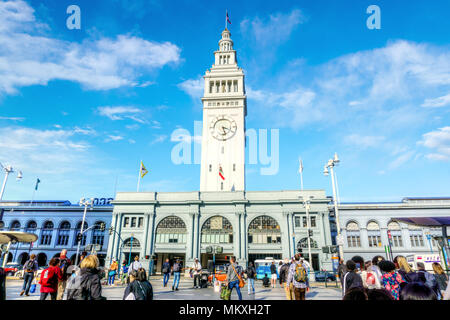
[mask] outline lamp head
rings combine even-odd
[[[327,176],[329,175],[329,171],[327,166],[325,164],[323,173],[326,177]]]
[[[85,198],[80,198],[79,204],[81,205],[85,204],[84,203]]]
[[[23,178],[23,176],[21,171],[18,171],[17,178],[18,180]]]
[[[338,157],[337,153],[335,153],[334,156],[333,162],[336,164],[338,164],[340,161]]]

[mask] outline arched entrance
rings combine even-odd
[[[18,263],[19,263],[23,266],[25,263],[29,258],[29,256],[27,252],[24,252],[20,254],[18,258]]]
[[[47,264],[47,255],[44,253],[39,253],[37,256],[38,265],[41,267],[42,266],[46,266]]]
[[[140,260],[141,259],[140,254],[141,248],[140,241],[136,238],[131,238],[131,237],[124,240],[122,248],[122,253],[124,256],[127,263],[135,261],[134,260],[135,256],[139,256]],[[120,261],[121,257],[119,257],[118,261]]]
[[[318,248],[318,244],[315,240],[311,238],[310,241],[310,245],[312,254],[311,255],[312,261],[311,265],[314,270],[320,270],[319,259]],[[303,258],[309,262],[308,240],[306,236],[305,238],[300,239],[297,244],[297,252],[301,254]]]
[[[271,257],[275,259],[282,259],[281,250],[281,233],[280,226],[274,218],[266,215],[262,215],[254,218],[250,223],[248,227],[248,260],[252,262],[258,259],[264,259],[267,257]]]
[[[228,263],[228,257],[234,254],[232,249],[233,239],[233,229],[232,225],[229,220],[225,217],[217,215],[209,218],[203,224],[201,230],[201,244],[209,246],[219,246],[224,248],[222,253],[215,255],[216,265],[220,265]],[[208,261],[213,259],[213,253],[202,253],[200,259],[201,264],[205,267],[208,265]]]
[[[176,259],[180,259],[183,266],[185,265],[185,254],[186,250],[185,248],[187,240],[187,230],[185,222],[180,217],[174,216],[169,216],[162,219],[158,224],[156,228],[155,245],[156,260],[154,262],[154,272],[162,272],[162,263],[168,258],[172,266]]]

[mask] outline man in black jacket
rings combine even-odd
[[[364,288],[361,276],[357,273],[356,272],[356,264],[354,261],[350,260],[346,262],[346,267],[348,271],[344,276],[343,279],[343,297],[350,289],[355,288]]]
[[[284,264],[281,266],[279,274],[279,279],[280,283],[284,288],[287,300],[293,300],[292,295],[292,286],[287,286],[287,279],[289,271],[290,265],[289,259],[285,258],[284,260]]]

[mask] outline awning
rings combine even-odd
[[[396,221],[423,227],[435,227],[450,226],[450,216],[448,217],[408,217],[394,218],[392,219]]]
[[[11,241],[15,241],[24,243],[28,243],[36,241],[38,238],[38,236],[32,233],[23,232],[15,231],[0,231],[0,244],[3,244],[8,243]]]

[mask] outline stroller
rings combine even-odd
[[[202,272],[200,276],[200,288],[207,288],[208,286],[208,281],[209,273],[206,271],[202,271]]]

